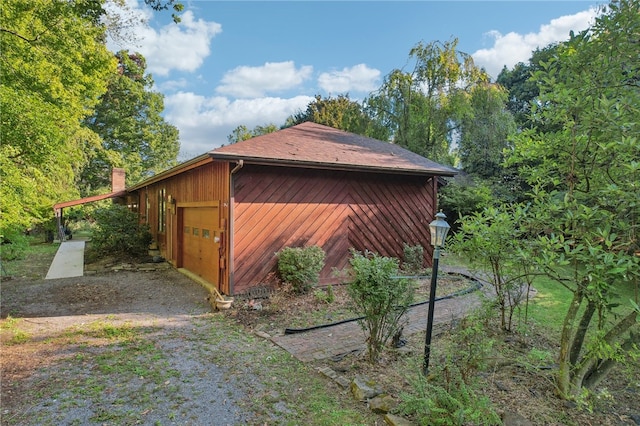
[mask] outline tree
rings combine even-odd
[[[527,63],[517,63],[512,70],[508,70],[505,66],[497,78],[496,82],[508,90],[508,96],[507,109],[512,113],[519,128],[530,128],[534,124],[529,121],[531,109],[531,105],[539,95],[539,88],[537,83],[532,77],[534,73],[542,69],[543,63],[546,63],[555,56],[559,48],[560,44],[552,44],[540,49],[536,49]]]
[[[291,126],[307,122],[313,122],[349,132],[382,140],[389,140],[389,132],[382,124],[371,118],[369,114],[361,104],[351,100],[348,95],[340,95],[336,98],[328,97],[323,99],[320,95],[316,95],[315,100],[310,103],[305,111],[300,111],[287,119],[286,126]]]
[[[637,298],[640,275],[640,246],[638,240],[640,205],[638,201],[640,174],[640,144],[637,139],[640,132],[640,58],[637,53],[640,2],[636,0],[613,1],[589,30],[572,36],[570,40],[558,48],[557,56],[543,66],[534,76],[541,93],[531,112],[531,119],[539,128],[524,130],[517,139],[511,162],[521,166],[521,172],[536,189],[531,208],[530,229],[538,231],[530,257],[541,271],[571,292],[572,299],[564,320],[560,343],[557,385],[561,396],[575,399],[597,386],[617,363],[640,358],[640,310]],[[636,294],[635,300],[617,300],[616,295],[625,290]]]
[[[118,63],[118,72],[111,77],[107,91],[101,98],[93,113],[85,119],[86,126],[101,137],[102,141],[99,146],[86,146],[91,158],[81,174],[81,187],[85,195],[105,188],[109,183],[110,170],[114,167],[125,168],[127,184],[132,184],[175,165],[179,148],[178,131],[174,126],[167,123],[161,115],[163,108],[163,97],[160,93],[152,91],[153,79],[146,71],[146,61],[142,55],[121,51],[116,56]]]
[[[0,42],[2,47],[0,58],[2,68],[0,91],[2,138],[0,149],[0,188],[2,195],[0,210],[0,228],[28,227],[50,218],[52,205],[60,199],[78,195],[73,185],[75,172],[85,161],[82,144],[86,141],[95,141],[95,135],[81,127],[81,121],[105,90],[108,75],[115,71],[115,61],[104,45],[104,29],[99,24],[99,16],[104,12],[100,2],[74,2],[39,0],[30,1],[6,0],[1,7]]]
[[[458,230],[452,237],[451,251],[466,255],[470,260],[472,266],[477,267],[479,271],[486,271],[484,278],[492,285],[496,298],[496,304],[500,311],[501,329],[505,331],[512,331],[514,310],[525,300],[528,293],[530,281],[530,266],[527,255],[523,255],[527,243],[524,237],[526,210],[522,205],[504,205],[497,207],[486,207],[481,211],[464,217]]]
[[[467,98],[464,94],[478,83],[488,82],[488,74],[475,66],[470,55],[457,50],[457,38],[443,43],[437,41],[428,44],[418,43],[410,52],[410,57],[415,63],[413,71],[407,72],[397,69],[386,76],[381,88],[366,100],[367,107],[373,117],[391,131],[394,143],[407,148],[412,151],[439,161],[452,163],[449,151],[453,132],[458,126],[458,115]]]
[[[272,133],[279,130],[275,124],[270,124],[262,126],[259,125],[250,130],[244,125],[240,125],[235,128],[231,134],[227,136],[228,141],[233,144],[234,143],[250,139],[254,137],[267,134]]]
[[[502,164],[504,160],[503,153],[506,149],[510,148],[508,139],[515,130],[515,124],[512,114],[506,110],[505,105],[508,94],[500,85],[485,83],[476,85],[470,89],[468,97],[469,105],[460,120],[458,150],[463,169],[468,173],[485,179],[502,176],[503,168]]]

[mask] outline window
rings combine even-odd
[[[166,190],[163,188],[158,191],[158,232],[164,233],[166,229]]]

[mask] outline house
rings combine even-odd
[[[436,213],[438,177],[453,176],[456,171],[392,144],[313,123],[307,122],[286,129],[215,149],[126,189],[127,203],[139,212],[141,221],[148,223],[161,254],[177,268],[183,268],[218,288],[223,294],[238,295],[264,284],[277,267],[276,253],[284,247],[321,246],[326,252],[326,265],[320,274],[320,284],[336,283],[334,268],[341,269],[348,266],[349,249],[374,251],[386,256],[402,257],[404,244],[425,246],[425,262],[429,265],[432,251],[428,226]]]

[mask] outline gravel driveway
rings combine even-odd
[[[2,367],[1,387],[2,397],[1,424],[7,425],[163,424],[196,425],[256,424],[276,419],[278,412],[264,413],[255,407],[264,389],[255,358],[274,350],[273,344],[239,332],[221,316],[213,313],[206,299],[207,291],[171,267],[149,272],[123,271],[84,277],[37,281],[14,279],[2,283],[1,315]],[[233,339],[225,338],[235,332]]]

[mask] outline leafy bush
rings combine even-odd
[[[108,255],[141,257],[147,255],[149,246],[152,241],[152,237],[149,231],[148,225],[139,223],[137,214],[131,211],[125,206],[114,204],[108,207],[99,209],[95,211],[96,228],[93,233],[92,240],[92,248],[100,255]]]
[[[29,241],[22,231],[18,229],[9,227],[2,230],[0,234],[0,258],[4,261],[14,260],[22,258],[26,252],[29,246]]]
[[[333,303],[335,300],[335,295],[333,291],[333,288],[330,284],[326,289],[326,290],[321,289],[317,289],[314,293],[315,298],[320,302],[324,303],[329,304]]]
[[[302,247],[286,247],[276,254],[278,258],[278,271],[281,278],[284,282],[291,285],[295,293],[300,294],[306,293],[318,283],[319,279],[319,274],[325,264],[325,252],[321,247],[316,246]]]
[[[404,242],[403,249],[403,270],[408,273],[412,274],[416,274],[420,273],[423,269],[424,253],[424,248],[420,245],[411,246]]]
[[[386,257],[367,251],[363,254],[352,249],[352,257],[350,261],[353,275],[352,280],[348,285],[347,292],[354,306],[355,313],[365,318],[359,322],[364,331],[368,334],[367,343],[369,360],[373,362],[377,360],[382,350],[392,336],[398,333],[402,328],[404,324],[402,320],[412,301],[415,289],[410,280],[404,279],[392,279],[399,272],[398,259]]]
[[[401,394],[401,402],[398,407],[399,411],[414,418],[421,425],[485,425],[502,424],[488,398],[479,394],[478,387],[478,372],[486,368],[486,361],[491,356],[494,343],[488,332],[490,320],[492,316],[490,303],[485,303],[460,322],[443,348],[443,356],[438,358],[438,364],[429,370],[429,378],[422,375],[409,376],[408,380],[411,385],[411,391]]]
[[[412,386],[412,392],[401,394],[401,402],[396,409],[403,414],[413,417],[418,424],[427,426],[444,425],[498,425],[503,424],[493,408],[488,397],[479,395],[475,389],[475,385],[465,382],[454,364],[448,364],[446,367],[449,380],[442,384],[431,383],[421,374],[409,378],[409,382]]]

